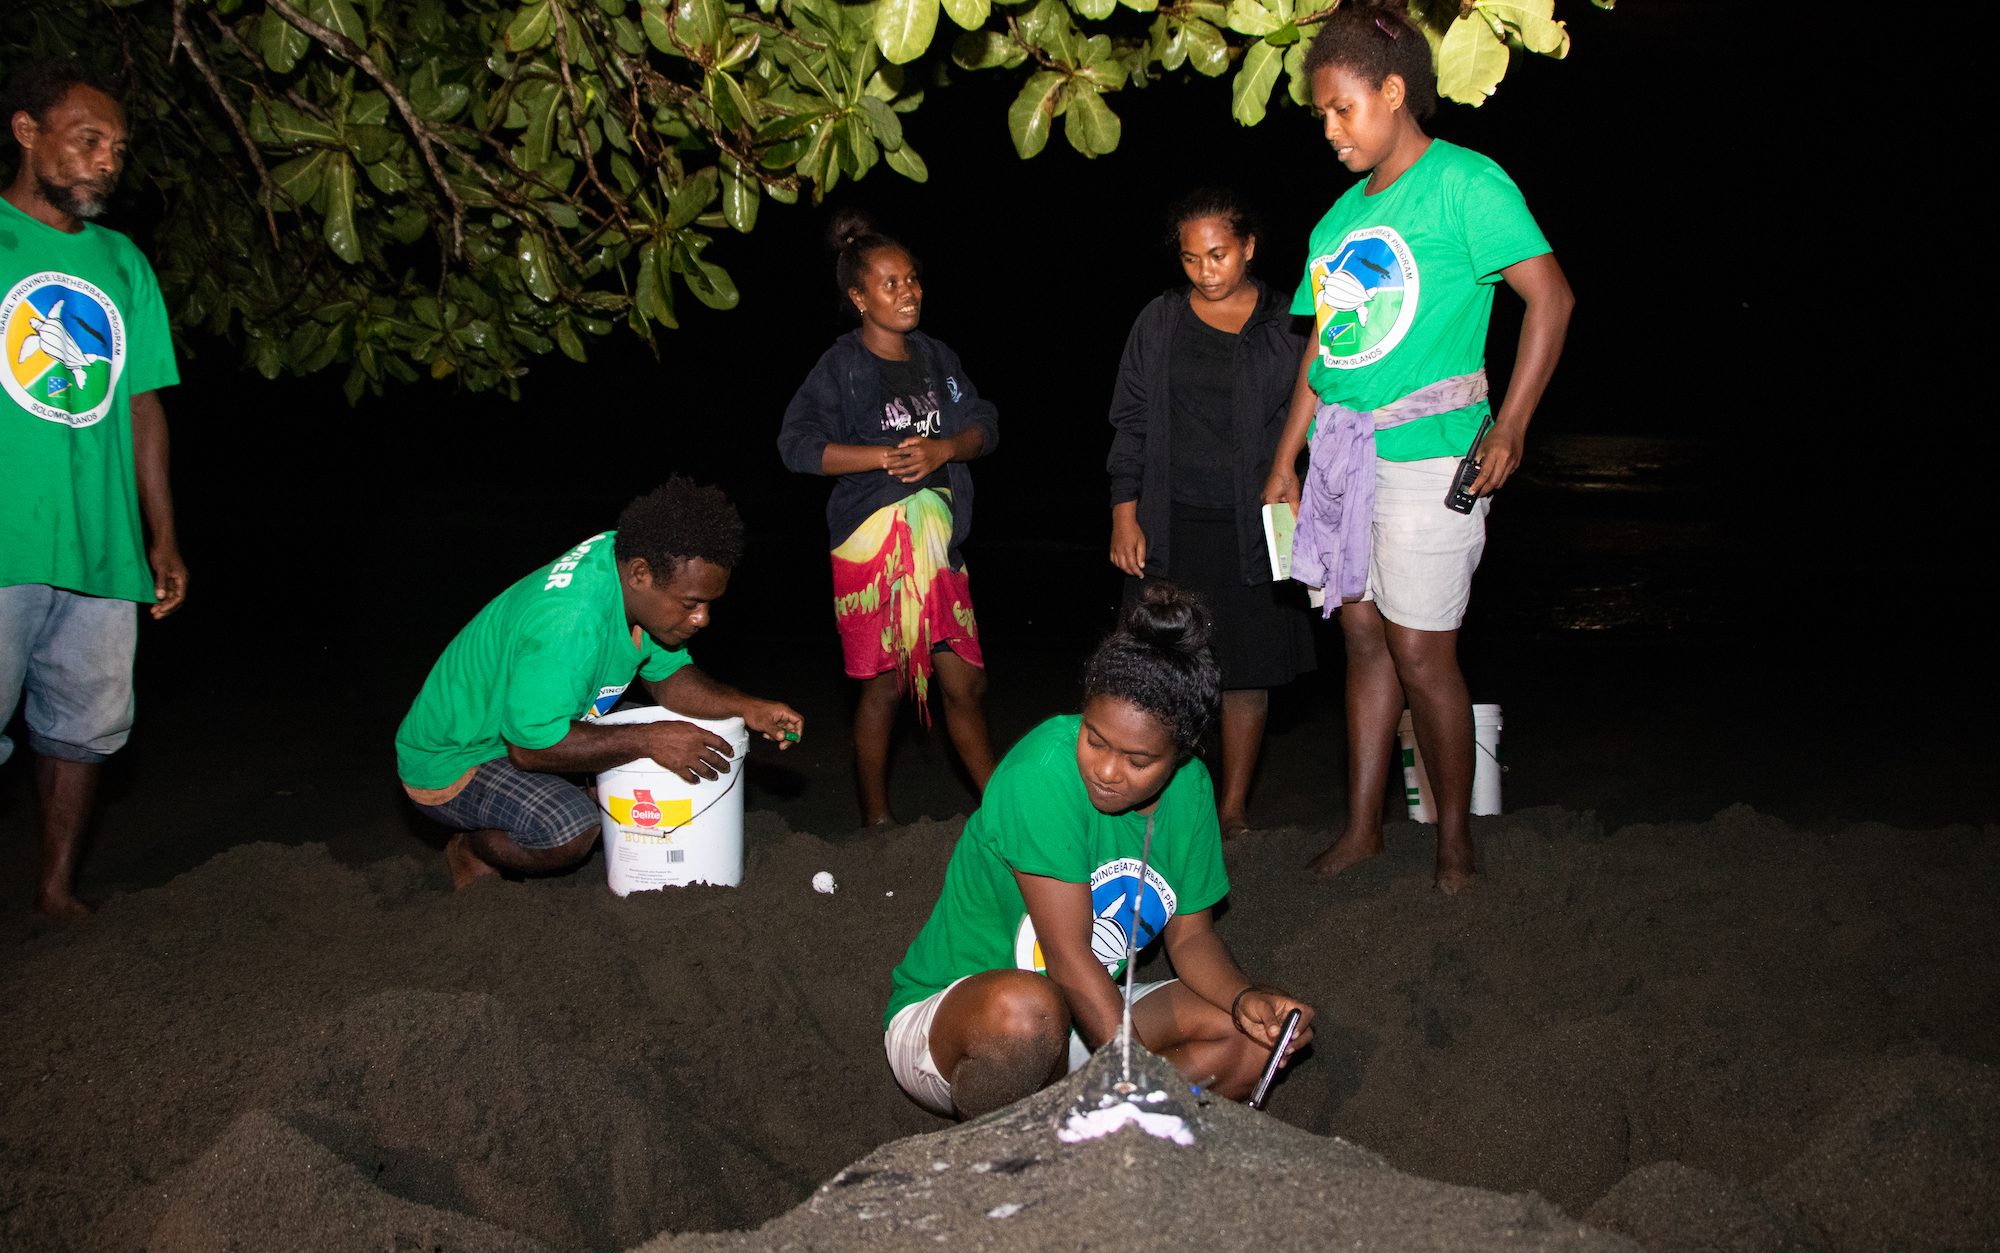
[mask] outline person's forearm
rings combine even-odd
[[[586,774],[611,769],[648,756],[650,748],[648,724],[606,725],[575,721],[562,740],[545,748],[531,749],[509,743],[507,755],[509,762],[518,769],[531,772],[559,774]]]
[[[887,469],[893,447],[887,446],[829,443],[821,455],[821,474],[833,476]]]
[[[1506,396],[1495,416],[1495,425],[1524,432],[1551,379],[1562,350],[1575,299],[1563,273],[1550,255],[1512,266],[1507,273],[1512,288],[1522,297],[1525,307],[1521,331]]]
[[[645,680],[647,689],[657,703],[677,713],[697,718],[718,719],[743,716],[745,707],[752,699],[742,692],[713,678],[689,663],[659,682]]]
[[[169,432],[164,410],[157,393],[148,391],[133,398],[131,402],[132,435],[136,483],[143,520],[154,545],[177,549],[177,537],[170,483]]]
[[[964,430],[946,439],[953,449],[950,460],[958,462],[970,461],[982,455],[985,445],[985,432],[980,426],[969,426]]]
[[[1049,958],[1048,975],[1062,991],[1071,1014],[1072,1025],[1088,1046],[1095,1049],[1112,1039],[1119,1030],[1123,1016],[1122,985],[1113,981],[1099,962],[1088,953],[1071,969],[1066,968],[1059,958],[1045,950],[1045,956]]]
[[[1236,962],[1219,935],[1212,930],[1204,930],[1169,943],[1169,955],[1176,975],[1187,988],[1219,1008],[1228,1009],[1237,993],[1253,982]]]
[[[1316,349],[1309,346],[1299,365],[1289,412],[1272,459],[1271,470],[1293,471],[1306,445],[1307,433],[1318,406],[1318,397],[1310,385],[1309,373]]]

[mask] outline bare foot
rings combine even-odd
[[[1385,848],[1382,834],[1379,829],[1371,832],[1360,832],[1350,829],[1307,864],[1307,868],[1320,877],[1332,877],[1361,862],[1381,854]]]
[[[81,921],[94,915],[95,907],[72,894],[66,892],[59,894],[45,892],[37,895],[34,905],[37,911],[53,920],[67,922]]]
[[[447,843],[444,853],[452,878],[454,890],[461,890],[481,878],[499,873],[497,869],[477,856],[470,846],[466,834],[462,832],[453,835]]]
[[[1455,895],[1472,884],[1476,871],[1473,847],[1468,836],[1449,842],[1440,835],[1436,865],[1435,886],[1447,895]]]
[[[1219,823],[1222,839],[1231,840],[1250,834],[1253,829],[1242,813],[1219,815]]]

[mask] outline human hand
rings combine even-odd
[[[1301,483],[1295,471],[1282,467],[1275,467],[1268,476],[1260,499],[1263,504],[1286,503],[1291,505],[1296,516],[1301,498]]]
[[[1238,1031],[1268,1047],[1275,1046],[1281,1033],[1284,1018],[1293,1008],[1301,1011],[1300,1022],[1285,1055],[1287,1060],[1312,1038],[1313,1008],[1281,992],[1253,987],[1241,996],[1234,1011],[1234,1021]]]
[[[1484,497],[1498,491],[1521,463],[1523,454],[1523,439],[1520,430],[1495,424],[1481,440],[1474,451],[1474,457],[1482,467],[1470,490],[1474,496]]]
[[[914,483],[922,480],[951,460],[952,450],[950,443],[943,440],[910,435],[889,451],[883,468],[892,476],[905,483]]]
[[[1146,537],[1136,517],[1136,503],[1128,502],[1113,507],[1109,560],[1113,565],[1128,575],[1143,579],[1146,555]]]
[[[775,742],[781,751],[789,748],[803,736],[803,717],[789,706],[773,701],[753,700],[744,708],[743,715],[747,727],[763,735],[767,740]]]
[[[669,719],[647,724],[647,757],[691,784],[714,779],[729,770],[732,753],[730,744],[718,735],[690,722]]]
[[[154,578],[157,601],[149,610],[154,620],[162,619],[178,609],[185,600],[189,575],[176,544],[170,543],[152,545],[148,555]]]

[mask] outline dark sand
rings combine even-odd
[[[1156,1247],[1270,1247],[1613,1248],[1619,1232],[1652,1249],[1989,1248],[2000,1244],[2000,1073],[1993,1070],[1997,940],[1988,924],[2000,850],[1992,828],[1907,832],[1869,824],[1813,834],[1737,806],[1706,822],[1605,830],[1593,816],[1546,808],[1478,822],[1487,878],[1457,900],[1429,890],[1427,830],[1395,824],[1390,855],[1330,884],[1297,871],[1327,833],[1294,828],[1253,835],[1228,850],[1234,891],[1221,927],[1248,967],[1282,981],[1320,1007],[1319,1040],[1260,1114],[1214,1107],[1193,1149],[1138,1135],[1067,1147],[1050,1135],[1051,1094],[992,1123],[954,1130],[901,1099],[880,1057],[885,975],[927,912],[956,823],[924,823],[833,844],[753,812],[744,886],[614,898],[596,861],[569,878],[449,892],[441,860],[426,849],[351,867],[319,845],[243,844],[160,886],[116,894],[90,924],[57,928],[8,914],[0,992],[0,1247],[622,1249],[668,1234],[769,1228],[748,1236],[656,1241],[650,1248],[788,1248],[1085,1247],[1132,1229]],[[822,868],[840,879],[836,896],[810,890]]]

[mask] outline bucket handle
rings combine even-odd
[[[1502,773],[1508,772],[1509,767],[1500,761],[1497,754],[1475,739],[1475,747],[1481,752],[1485,753],[1495,764]]]
[[[698,811],[693,812],[686,823],[680,824],[680,827],[690,826],[716,804],[727,797],[741,780],[743,772],[739,769],[731,769],[728,773],[730,780],[721,793],[714,797]],[[612,819],[615,825],[620,825],[601,797],[597,797],[597,805],[602,815]],[[747,751],[729,758],[732,767],[748,757]]]

